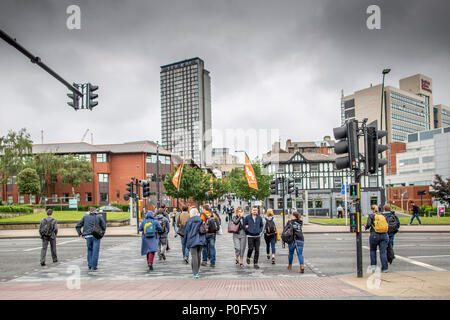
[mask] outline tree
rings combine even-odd
[[[32,194],[39,194],[41,189],[41,187],[39,177],[35,169],[29,168],[25,168],[19,172],[18,177],[17,183],[18,185],[18,193],[21,194],[28,194],[30,199]],[[30,202],[31,204],[31,199]]]
[[[433,190],[431,192],[430,190],[430,195],[440,202],[445,203],[447,207],[450,206],[450,178],[447,178],[445,182],[444,180],[440,175],[436,174],[433,182],[431,186]]]
[[[229,177],[231,184],[231,190],[235,193],[238,198],[243,199],[251,200],[252,199],[257,199],[258,192],[254,189],[249,187],[243,168],[234,168],[230,173]],[[269,176],[262,173],[262,167],[258,160],[252,163],[253,169],[254,169],[258,185],[259,193],[259,199],[264,200],[265,198],[270,196],[270,182],[273,176]]]
[[[51,193],[50,188],[55,186],[57,182],[58,175],[61,165],[61,158],[54,154],[49,152],[35,154],[34,157],[27,159],[25,166],[31,168],[35,169],[39,177],[41,189],[40,195],[47,195]]]
[[[81,183],[90,181],[93,176],[93,171],[90,162],[79,158],[73,155],[69,154],[70,155],[64,155],[59,157],[59,166],[58,175],[60,175],[64,184],[68,184],[72,186],[73,194],[74,192],[74,187],[80,187]]]
[[[179,197],[186,202],[189,198],[193,198],[197,191],[201,188],[202,180],[202,172],[198,168],[185,165],[183,169],[179,191]],[[167,174],[163,185],[168,195],[174,198],[178,197],[177,196],[177,190],[173,184],[172,179],[178,167],[174,167],[172,171],[168,174]]]

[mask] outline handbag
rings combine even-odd
[[[238,224],[236,224],[232,221],[231,220],[228,224],[228,233],[238,233],[240,228],[240,220]]]
[[[97,215],[94,215],[94,226],[92,230],[92,236],[97,239],[101,239],[104,235],[105,231],[97,224]]]
[[[280,235],[278,231],[278,229],[276,226],[276,241],[279,241],[281,239]]]

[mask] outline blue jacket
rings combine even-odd
[[[244,218],[244,229],[247,235],[252,236],[260,236],[262,232],[263,231],[264,225],[263,221],[260,215],[257,215],[255,221],[253,219],[251,213]]]
[[[103,218],[103,216],[99,214],[98,215],[94,212],[89,212],[85,214],[84,214],[81,220],[77,223],[76,227],[75,227],[78,234],[79,235],[83,235],[84,237],[92,234],[92,230],[94,226],[94,218],[96,218],[96,223],[99,224],[103,231],[107,230],[106,229],[106,223]],[[83,227],[83,231],[81,233],[81,231],[82,226]]]
[[[158,232],[156,232],[156,236],[149,238],[145,237],[144,232],[143,234],[144,229],[144,225],[147,219],[148,220],[154,220],[153,221],[155,225],[156,231],[160,231],[162,230],[161,224],[155,218],[152,211],[148,211],[146,215],[144,220],[141,223],[138,230],[143,232],[142,233],[141,254],[142,255],[146,255],[147,253],[154,252],[158,251],[158,242],[159,236]]]
[[[200,225],[204,221],[198,216],[189,219],[186,224],[185,229],[185,233],[183,238],[183,243],[187,248],[191,248],[198,245],[205,246],[206,244],[206,235],[202,234],[199,234],[199,229]]]

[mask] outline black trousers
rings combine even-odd
[[[255,251],[255,252],[253,260],[254,264],[257,264],[258,262],[260,245],[261,241],[260,237],[249,237],[247,238],[248,242],[248,250],[247,257],[250,258],[253,252],[254,249]]]
[[[48,245],[50,242],[51,252],[51,253],[53,261],[54,263],[57,259],[56,244],[56,238],[53,239],[43,238],[42,241],[41,257],[40,261],[41,263],[45,263],[45,261]]]

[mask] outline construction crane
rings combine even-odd
[[[86,129],[86,130],[83,135],[81,141],[82,143],[86,137],[87,133],[88,133],[89,129]]]

